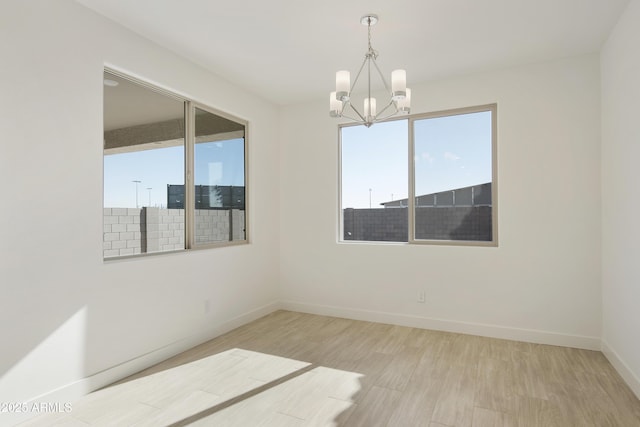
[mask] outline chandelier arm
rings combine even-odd
[[[373,61],[372,61],[382,81],[386,91],[390,93],[391,92],[388,84],[383,74],[378,66],[376,61],[374,57]]]
[[[392,116],[393,115],[398,112],[397,107],[393,109],[396,111],[394,111],[390,114],[388,116],[382,117],[382,114],[392,105],[396,106],[393,100],[391,100],[375,117],[376,120],[382,120]]]
[[[367,77],[368,83],[367,81],[368,89],[367,97],[369,100],[370,103],[371,101],[371,67],[372,57],[375,64],[375,61],[373,57],[369,56],[368,58],[367,71]],[[371,107],[369,107],[369,116],[371,113]],[[364,114],[367,114],[366,110]]]
[[[392,100],[390,103],[386,105],[378,115],[376,115],[375,121],[381,121],[391,117],[397,114],[399,110],[398,110],[396,105]],[[392,104],[394,107],[392,111],[392,112],[385,116],[382,116],[382,113],[388,109]]]
[[[364,116],[349,102],[349,104],[348,104],[352,111],[355,112],[362,122],[366,122],[366,120]],[[351,118],[351,119],[357,121],[359,120],[355,119]],[[349,118],[351,117],[346,116],[344,116]],[[344,109],[343,111],[343,116],[344,114]]]
[[[368,56],[365,56],[365,58],[361,65],[359,70],[351,86],[350,90],[350,94],[352,93],[362,72],[363,68],[364,70],[365,65],[369,59]]]
[[[341,116],[342,117],[346,118],[352,121],[352,122],[364,124],[365,123],[361,120],[355,117],[350,116],[343,113]]]

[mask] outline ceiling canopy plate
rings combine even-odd
[[[361,24],[367,26],[371,25],[371,26],[375,25],[378,21],[378,16],[375,14],[369,14],[362,16],[361,21],[360,19]]]

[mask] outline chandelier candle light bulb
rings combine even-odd
[[[374,123],[384,120],[397,114],[408,114],[410,110],[410,90],[406,86],[406,72],[403,68],[394,70],[391,75],[391,87],[387,82],[376,62],[379,53],[371,47],[371,26],[378,22],[378,16],[373,14],[363,15],[360,22],[368,28],[368,48],[363,62],[354,80],[353,86],[351,86],[350,72],[345,70],[337,71],[336,76],[336,91],[330,93],[330,117],[344,117],[358,123],[369,127]],[[351,102],[351,97],[354,87],[359,80],[360,76],[366,68],[367,92],[364,99],[364,110],[361,114]],[[376,103],[376,99],[371,96],[371,70],[375,70],[389,96],[389,101],[378,110]],[[350,116],[345,113],[349,111],[355,113],[355,116]]]
[[[397,105],[398,111],[404,114],[408,114],[410,111],[411,91],[412,90],[407,88],[406,90],[406,94],[404,98],[397,101]]]
[[[405,98],[406,94],[406,71],[402,69],[399,69],[392,71],[392,99],[397,100]]]
[[[341,115],[342,111],[343,105],[342,101],[338,100],[336,94],[336,92],[331,92],[330,95],[330,116],[333,117],[338,117]]]
[[[376,99],[374,98],[365,98],[364,101],[364,114],[367,119],[369,119],[375,117],[376,113]]]
[[[336,98],[341,101],[349,101],[350,81],[350,72],[343,70],[336,73]]]

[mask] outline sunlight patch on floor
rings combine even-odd
[[[133,425],[137,426],[198,425],[234,426],[241,425],[313,425],[332,426],[335,418],[353,406],[351,398],[360,390],[360,374],[322,367],[315,367],[306,362],[240,349],[232,349],[224,352],[96,391],[73,403],[72,412],[65,414],[46,414],[22,425],[28,426],[75,425]]]

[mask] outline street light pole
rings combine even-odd
[[[138,185],[142,182],[139,180],[134,180],[131,182],[135,183],[136,195],[136,208],[139,208],[138,195]]]
[[[148,190],[149,194],[149,200],[148,207],[151,207],[151,192],[152,188],[151,187],[147,187],[149,188],[145,188]]]

